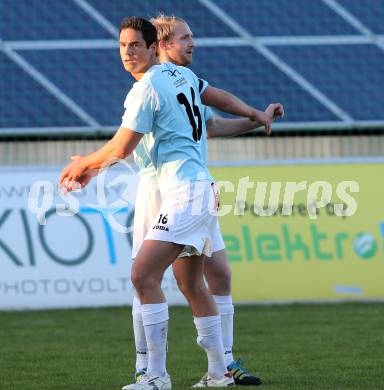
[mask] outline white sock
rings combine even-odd
[[[234,307],[232,303],[232,295],[224,296],[213,295],[213,298],[216,304],[219,311],[221,317],[221,321],[223,340],[225,359],[225,363],[228,367],[234,360],[232,352],[233,344],[233,327]]]
[[[136,351],[136,363],[135,367],[137,371],[147,368],[148,362],[147,350],[147,346],[144,329],[142,317],[140,300],[134,295],[132,306],[132,314],[134,334]]]
[[[147,372],[160,378],[164,378],[168,375],[166,369],[167,334],[169,317],[168,312],[168,306],[166,302],[165,303],[155,304],[147,304],[141,305],[141,310],[144,328],[148,349],[148,361]]]
[[[224,360],[224,350],[222,340],[222,336],[220,316],[199,317],[194,317],[194,322],[198,333],[197,342],[199,346],[205,350],[208,360],[208,372],[209,376],[215,379],[221,379],[227,371]]]

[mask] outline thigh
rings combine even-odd
[[[174,275],[178,282],[185,282],[182,284],[196,284],[199,282],[203,281],[203,275],[205,256],[189,256],[187,257],[177,258],[172,265]]]
[[[170,242],[151,240],[145,240],[142,245],[133,264],[132,272],[139,276],[141,275],[146,278],[149,278],[160,281],[165,271],[173,262],[177,257],[182,249],[181,245]]]
[[[213,253],[212,257],[208,258],[205,262],[204,275],[208,283],[209,289],[212,295],[229,295],[231,292],[231,269],[230,269],[225,249],[224,249]]]
[[[225,274],[231,274],[231,271],[228,262],[226,251],[227,250],[223,249],[214,253],[213,252],[212,257],[207,258],[205,265],[204,271],[206,275],[214,276],[220,274],[220,275]]]

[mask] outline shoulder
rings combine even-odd
[[[154,86],[153,85],[152,78],[150,74],[145,74],[140,80],[135,83],[134,84],[132,88],[129,92],[127,96],[145,96],[155,94]]]
[[[193,83],[197,88],[200,94],[201,94],[205,91],[208,86],[208,82],[205,80],[198,77],[193,71],[188,68],[181,66],[177,68],[181,68],[184,73],[185,77],[188,78],[189,82]]]
[[[143,77],[139,81],[134,84],[134,89],[135,87],[136,91],[147,91],[153,89],[153,77],[152,73],[145,73]]]
[[[198,80],[198,78],[194,72],[190,69],[186,67],[182,66],[177,66],[177,67],[184,75],[194,79],[194,80]]]
[[[162,79],[167,79],[172,80],[181,76],[193,77],[194,73],[189,69],[185,67],[176,65],[170,62],[166,62],[155,66],[151,68],[151,74],[147,76],[153,80]]]
[[[143,77],[140,81],[136,82],[128,93],[124,103],[124,107],[127,107],[133,104],[135,105],[139,105],[153,101],[157,103],[157,95],[150,78]]]

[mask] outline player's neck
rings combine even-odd
[[[160,52],[159,55],[159,63],[172,62],[170,58],[164,53]]]
[[[165,53],[160,53],[159,56],[158,60],[160,64],[167,63],[172,63],[177,66],[186,66],[186,64],[184,63],[180,63],[176,61]]]
[[[131,73],[132,77],[137,81],[139,81],[144,75],[146,71],[142,72],[136,73]]]
[[[144,75],[152,66],[157,64],[157,57],[154,57],[143,69],[138,72],[131,72],[132,77],[137,81],[139,81]]]
[[[158,59],[160,64],[170,62],[168,63],[172,63],[178,66],[183,66],[183,65],[178,63],[173,59],[165,53],[160,52],[159,54],[159,58]]]

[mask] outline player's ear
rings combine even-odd
[[[157,50],[157,43],[152,43],[149,48],[151,50],[152,54],[156,54]]]
[[[159,50],[166,50],[167,48],[167,42],[165,40],[161,40],[159,41],[158,42]]]

